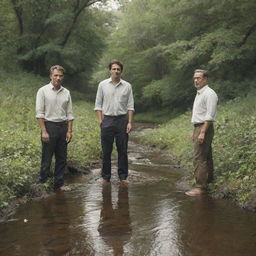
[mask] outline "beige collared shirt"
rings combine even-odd
[[[42,118],[46,120],[47,121],[57,122],[61,122],[69,120],[73,120],[74,118],[72,110],[72,102],[70,92],[65,88],[61,86],[59,90],[57,91],[56,91],[51,83],[49,83],[38,90],[36,98],[36,118]]]
[[[123,115],[127,114],[128,110],[130,110],[134,111],[134,102],[132,89],[131,84],[121,79],[119,83],[120,84],[114,85],[112,82],[111,78],[110,78],[103,81],[99,84],[96,97],[95,106],[94,111],[98,110],[102,111],[104,115],[108,115],[113,116]]]
[[[197,91],[193,106],[193,109],[191,122],[194,124],[200,123],[204,123],[206,121],[215,121],[216,114],[217,110],[217,106],[218,98],[216,93],[207,85],[204,86],[204,87]]]

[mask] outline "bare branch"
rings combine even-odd
[[[96,0],[88,1],[84,1],[84,2],[80,7],[80,0],[77,0],[76,3],[76,5],[74,7],[74,14],[73,19],[69,28],[65,35],[63,40],[60,44],[61,47],[65,47],[66,44],[72,32],[75,27],[77,20],[79,16],[85,8],[86,8],[97,2],[101,2],[103,0]]]
[[[248,38],[256,29],[256,23],[253,25],[252,25],[244,36],[242,40],[239,44],[238,46],[240,47],[245,44]]]
[[[23,9],[21,5],[19,5],[18,0],[11,0],[12,5],[16,15],[18,21],[19,31],[20,36],[22,36],[24,31],[23,20]]]

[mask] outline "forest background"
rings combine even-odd
[[[195,67],[210,70],[210,85],[219,95],[220,110],[218,116],[215,146],[216,170],[217,179],[212,188],[220,196],[236,198],[241,204],[256,208],[256,178],[255,115],[256,25],[255,15],[256,5],[255,0],[131,0],[108,1],[100,0],[1,0],[0,17],[0,54],[1,130],[0,197],[1,207],[7,206],[11,198],[16,198],[29,192],[35,179],[40,158],[40,147],[37,136],[38,128],[34,118],[34,96],[38,88],[49,81],[48,74],[49,67],[57,63],[64,66],[67,70],[65,84],[73,93],[77,119],[77,134],[81,134],[84,129],[88,131],[86,136],[73,142],[76,148],[71,155],[77,166],[88,163],[95,157],[99,157],[98,132],[92,125],[86,124],[86,120],[91,120],[90,124],[95,122],[92,106],[83,101],[93,102],[98,82],[108,76],[107,65],[112,58],[120,59],[124,64],[123,78],[129,81],[133,86],[138,120],[163,121],[171,120],[141,139],[145,142],[169,149],[190,170],[191,150],[189,143],[184,143],[191,129],[189,115],[195,92],[191,78]],[[83,158],[84,146],[83,141],[87,141],[87,159]],[[39,157],[32,161],[23,160],[31,157],[31,155]],[[79,126],[79,117],[83,121],[83,125]],[[9,117],[12,108],[12,118]]]

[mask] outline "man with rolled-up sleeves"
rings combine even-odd
[[[62,66],[57,65],[50,67],[50,76],[51,82],[38,90],[36,98],[36,115],[41,131],[42,150],[41,165],[39,177],[39,181],[42,183],[46,182],[49,176],[51,163],[53,154],[55,155],[54,187],[56,189],[63,191],[67,191],[71,190],[68,186],[64,186],[64,171],[66,166],[67,154],[67,144],[72,140],[72,124],[74,119],[72,109],[72,102],[70,92],[61,85],[64,78],[65,69]]]
[[[208,183],[212,182],[214,169],[213,167],[212,148],[211,144],[214,136],[214,123],[216,115],[218,98],[216,93],[208,85],[208,73],[206,70],[198,69],[194,71],[193,81],[194,79],[194,84],[197,90],[197,93],[194,101],[192,115],[192,122],[194,126],[193,138],[194,148],[194,167],[196,183],[195,188],[185,193],[190,196],[195,196],[203,194],[206,192]]]
[[[111,77],[99,83],[96,98],[94,111],[96,111],[98,120],[101,128],[101,142],[103,154],[102,170],[101,173],[103,179],[102,184],[109,184],[111,177],[111,157],[114,141],[115,139],[118,155],[118,175],[121,183],[125,185],[129,183],[127,178],[128,176],[128,158],[127,154],[128,140],[128,135],[132,128],[132,123],[134,108],[134,102],[131,84],[121,78],[121,74],[123,70],[123,64],[117,60],[112,60],[109,65],[110,76]]]

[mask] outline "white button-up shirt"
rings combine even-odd
[[[194,101],[193,108],[192,117],[191,122],[194,124],[200,123],[204,123],[206,121],[215,121],[217,106],[218,98],[216,93],[207,85],[204,86],[204,87],[197,91],[197,94]]]
[[[111,78],[110,78],[103,81],[99,84],[96,97],[95,106],[94,111],[98,110],[102,111],[104,115],[108,115],[113,116],[123,115],[127,114],[128,110],[130,110],[134,111],[134,102],[132,89],[131,84],[121,79],[119,83],[116,85],[113,84]]]
[[[46,120],[47,121],[57,122],[61,122],[69,120],[73,120],[74,118],[72,110],[72,102],[70,92],[65,88],[61,86],[59,90],[58,91],[54,90],[54,86],[50,83],[49,83],[38,90],[36,98],[36,118],[42,118]]]

